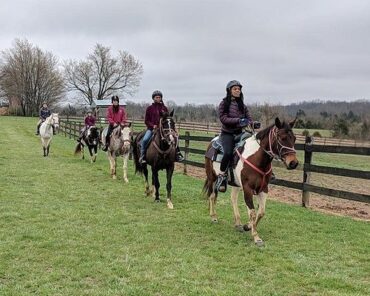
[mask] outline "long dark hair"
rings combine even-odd
[[[230,105],[232,100],[231,99],[231,91],[229,90],[227,90],[227,94],[225,98],[223,99],[224,103],[224,112],[227,113],[229,112]],[[237,101],[239,111],[242,112],[244,112],[244,97],[242,91],[239,98],[235,98],[236,103]]]

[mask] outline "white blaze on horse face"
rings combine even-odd
[[[242,156],[246,159],[250,156],[257,152],[260,147],[255,137],[255,135],[253,135],[253,136],[247,139],[244,145],[244,150],[242,154]],[[235,175],[237,179],[238,185],[241,185],[241,171],[243,168],[244,162],[239,159],[239,160],[235,169]]]

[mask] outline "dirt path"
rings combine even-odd
[[[370,204],[337,198],[311,193],[310,198],[310,209],[335,215],[348,216],[357,219],[368,221],[370,221]],[[328,187],[331,188],[368,194],[370,187],[370,181],[350,178],[333,176],[320,174],[312,174],[311,179],[311,183],[315,185]],[[302,194],[301,191],[284,187],[273,185],[269,185],[269,198],[275,200],[291,204],[301,205],[302,201],[301,198]],[[288,172],[283,169],[276,168],[275,173],[278,178],[288,178],[293,181],[302,181],[302,171]],[[204,169],[191,166],[187,166],[188,175],[198,178],[205,179],[205,174]],[[183,165],[179,164],[176,164],[176,170],[183,171]]]

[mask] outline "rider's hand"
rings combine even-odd
[[[261,123],[258,121],[254,121],[253,124],[253,128],[256,129],[260,129],[261,127]]]
[[[239,121],[239,123],[241,127],[245,127],[249,125],[249,120],[246,118],[241,118]]]
[[[113,127],[117,127],[119,125],[116,123],[114,123]]]
[[[153,129],[156,129],[157,127],[157,125],[155,125],[154,124]]]

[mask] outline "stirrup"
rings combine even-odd
[[[225,175],[219,174],[216,181],[215,186],[215,191],[218,192],[226,192],[227,186],[227,176],[228,175],[224,174]]]
[[[139,161],[139,163],[144,164],[146,163],[145,155],[141,155],[143,156],[140,156]]]

